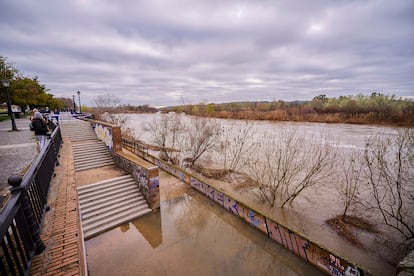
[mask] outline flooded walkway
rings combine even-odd
[[[89,240],[85,243],[89,275],[96,275],[323,275],[319,270],[304,261],[264,235],[210,201],[198,192],[180,181],[164,172],[160,172],[161,206],[160,210],[114,229]]]

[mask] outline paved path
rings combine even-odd
[[[30,275],[86,275],[86,263],[84,262],[83,237],[80,227],[80,221],[78,209],[78,203],[75,180],[75,174],[72,153],[72,147],[71,142],[64,138],[64,142],[60,151],[59,161],[60,165],[55,168],[56,177],[52,179],[48,197],[48,203],[50,209],[45,215],[41,231],[41,238],[47,248],[41,254],[34,257],[31,269]]]
[[[38,153],[38,148],[35,135],[29,128],[29,119],[27,118],[15,119],[17,128],[21,131],[11,131],[11,124],[10,120],[0,122],[0,203],[3,194],[7,193],[9,187],[7,182],[8,176],[15,174],[23,175],[25,171],[36,157]]]

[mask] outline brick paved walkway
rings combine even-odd
[[[34,258],[30,275],[86,275],[83,238],[80,226],[80,220],[78,212],[78,203],[76,189],[72,149],[70,141],[64,139],[64,143],[61,149],[59,161],[60,165],[55,168],[56,176],[52,181],[48,199],[49,203],[50,209],[45,215],[41,233],[41,238],[46,247],[45,251]]]

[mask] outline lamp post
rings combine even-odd
[[[81,108],[80,94],[80,91],[77,91],[79,103],[79,113],[82,113]]]
[[[72,95],[73,103],[73,110],[75,113],[76,109],[75,98],[75,95]]]
[[[11,104],[11,100],[9,90],[9,86],[10,84],[8,80],[6,79],[2,79],[1,82],[3,87],[5,87],[6,91],[7,102],[8,114],[11,119],[12,126],[12,130],[10,131],[18,131],[15,121],[13,112],[12,111]]]

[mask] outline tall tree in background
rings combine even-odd
[[[7,62],[5,58],[0,56],[0,78],[7,78],[10,82],[10,92],[12,104],[18,105],[24,110],[26,106],[30,106],[30,108],[37,107],[48,107],[51,109],[59,109],[63,108],[63,103],[54,98],[52,94],[47,93],[47,88],[39,82],[37,77],[32,78],[26,77],[21,76],[16,68],[12,64]],[[6,101],[4,93],[0,93],[0,102]]]
[[[53,95],[46,92],[47,90],[45,86],[39,83],[37,77],[32,78],[22,77],[18,77],[11,82],[12,100],[13,103],[22,107],[23,110],[26,106],[35,107],[48,107],[51,109],[59,109],[63,108],[63,103],[54,98],[53,99]]]
[[[14,68],[14,66],[10,63],[7,62],[6,58],[0,56],[0,79],[7,79],[10,81],[14,79],[17,75],[18,74],[18,70]],[[6,97],[5,93],[0,93],[0,103],[2,103],[6,102]]]

